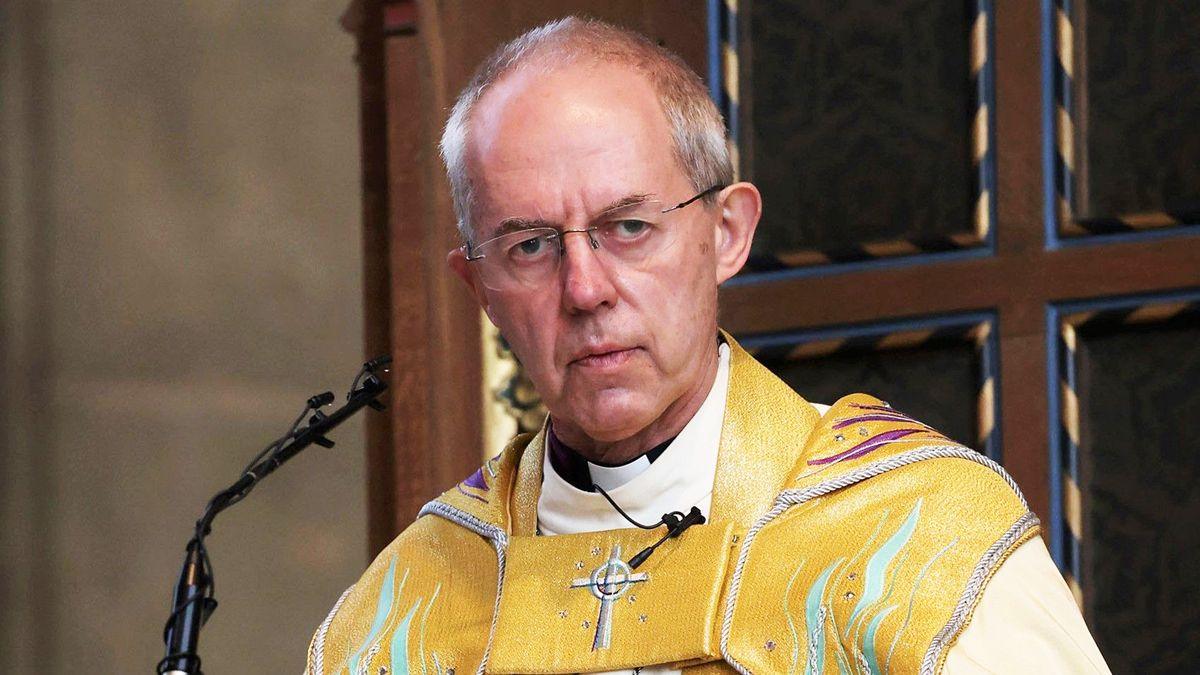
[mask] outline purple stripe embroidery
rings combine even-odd
[[[467,496],[480,501],[487,504],[487,500],[479,496],[466,491],[462,487],[462,483],[456,486],[459,492]]]
[[[833,430],[841,429],[859,422],[876,421],[905,422],[924,425],[921,422],[900,414],[887,415],[883,414],[865,414],[840,420],[832,426]]]
[[[838,461],[857,458],[866,454],[889,442],[917,433],[928,433],[928,429],[895,429],[878,434],[843,452],[828,457],[808,461],[807,464],[811,466],[828,464]]]

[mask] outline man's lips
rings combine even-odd
[[[572,359],[568,365],[588,368],[605,369],[620,366],[632,358],[638,347],[625,347],[604,345],[596,348],[591,348]]]

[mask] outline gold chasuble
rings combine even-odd
[[[1009,477],[996,464],[867,395],[850,395],[839,401],[823,416],[726,336],[733,355],[709,521],[665,542],[636,570],[626,562],[664,532],[629,529],[538,537],[537,508],[542,481],[545,433],[521,436],[469,478],[424,507],[419,518],[379,555],[359,582],[344,594],[311,640],[309,674],[396,675],[403,673],[580,673],[668,665],[688,673],[936,673],[970,617],[990,577],[1013,550],[1038,533],[1038,523]]]

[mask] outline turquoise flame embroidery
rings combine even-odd
[[[823,612],[822,602],[826,587],[835,569],[843,562],[844,558],[840,558],[828,566],[821,574],[807,595],[806,600],[806,628],[810,642],[809,658],[806,669],[806,675],[817,675],[823,671],[825,645],[824,626],[825,612]]]
[[[918,499],[915,506],[899,529],[891,536],[869,560],[866,568],[863,592],[851,615],[850,624],[853,624],[862,612],[881,597],[884,586],[884,577],[892,561],[909,540],[915,530],[923,500]]]
[[[958,542],[958,538],[955,538],[925,563],[918,573],[911,592],[905,619],[900,629],[896,634],[889,648],[885,663],[885,668],[890,674],[890,664],[893,653],[901,637],[906,630],[910,622],[917,593],[927,573],[935,562]]]
[[[898,608],[895,604],[886,607],[875,615],[868,624],[863,640],[863,652],[866,658],[869,673],[881,673],[878,661],[878,655],[876,645],[876,634],[879,627],[883,620],[893,611]]]
[[[363,674],[386,640],[388,644],[388,654],[389,672],[393,675],[407,674],[410,668],[408,648],[410,636],[415,628],[418,633],[418,656],[422,675],[427,672],[425,641],[425,627],[431,611],[441,589],[441,583],[437,583],[427,603],[422,596],[417,598],[401,618],[396,612],[409,575],[409,569],[405,570],[398,586],[395,581],[397,560],[393,559],[383,580],[378,595],[375,614],[366,636],[344,665],[345,669],[338,672],[347,672],[351,675]],[[436,653],[430,652],[437,674],[443,671]]]
[[[423,611],[419,610],[424,600],[419,596],[394,631],[390,642],[389,653],[390,675],[406,675],[410,671],[408,655],[408,648],[413,619],[417,612],[421,611],[417,626],[418,636],[418,656],[420,663],[420,672],[423,674],[428,672],[426,656],[424,635],[427,622],[430,612],[440,592],[441,584],[437,583],[433,592]],[[442,673],[442,670],[435,652],[432,656],[435,666],[435,672]]]
[[[422,598],[418,598],[395,629],[390,644],[389,657],[393,675],[408,675],[408,656],[407,651],[409,630],[412,618],[422,603]]]
[[[376,640],[391,614],[394,598],[394,586],[396,561],[393,557],[380,589],[375,616],[368,634],[360,646],[355,650],[348,663],[348,672],[352,675],[358,672],[359,662],[363,655]]]
[[[894,639],[885,659],[881,658],[877,638],[882,625],[901,605],[888,603],[896,584],[896,578],[909,556],[907,549],[919,522],[923,501],[919,498],[900,526],[866,559],[862,590],[844,625],[840,626],[833,610],[831,593],[844,570],[851,569],[876,540],[886,519],[886,513],[863,547],[848,561],[841,557],[823,570],[805,596],[805,637],[808,643],[807,657],[804,671],[806,675],[815,675],[824,671],[827,645],[827,624],[831,627],[838,649],[833,652],[838,673],[861,673],[877,675],[886,671],[896,643]],[[799,641],[791,615],[788,598],[801,568],[797,568],[787,586],[783,606],[793,638],[793,671],[797,660]],[[953,546],[952,542],[924,564],[915,581],[918,587],[935,560]],[[909,598],[909,610],[901,630],[901,634],[910,619],[916,587]],[[847,599],[853,598],[853,593],[845,593]]]

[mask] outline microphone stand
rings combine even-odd
[[[383,410],[385,406],[377,400],[389,387],[375,374],[391,363],[391,356],[382,356],[365,363],[352,384],[345,405],[327,415],[318,409],[333,402],[334,396],[330,391],[309,398],[304,410],[288,432],[261,452],[246,468],[235,483],[212,498],[196,525],[194,535],[187,545],[183,566],[174,593],[171,612],[164,628],[165,655],[155,670],[162,675],[202,675],[197,649],[200,630],[216,607],[212,569],[203,540],[211,531],[212,522],[219,513],[240,501],[264,478],[313,443],[331,449],[335,444],[326,434],[364,407]],[[311,410],[307,426],[298,427]]]

